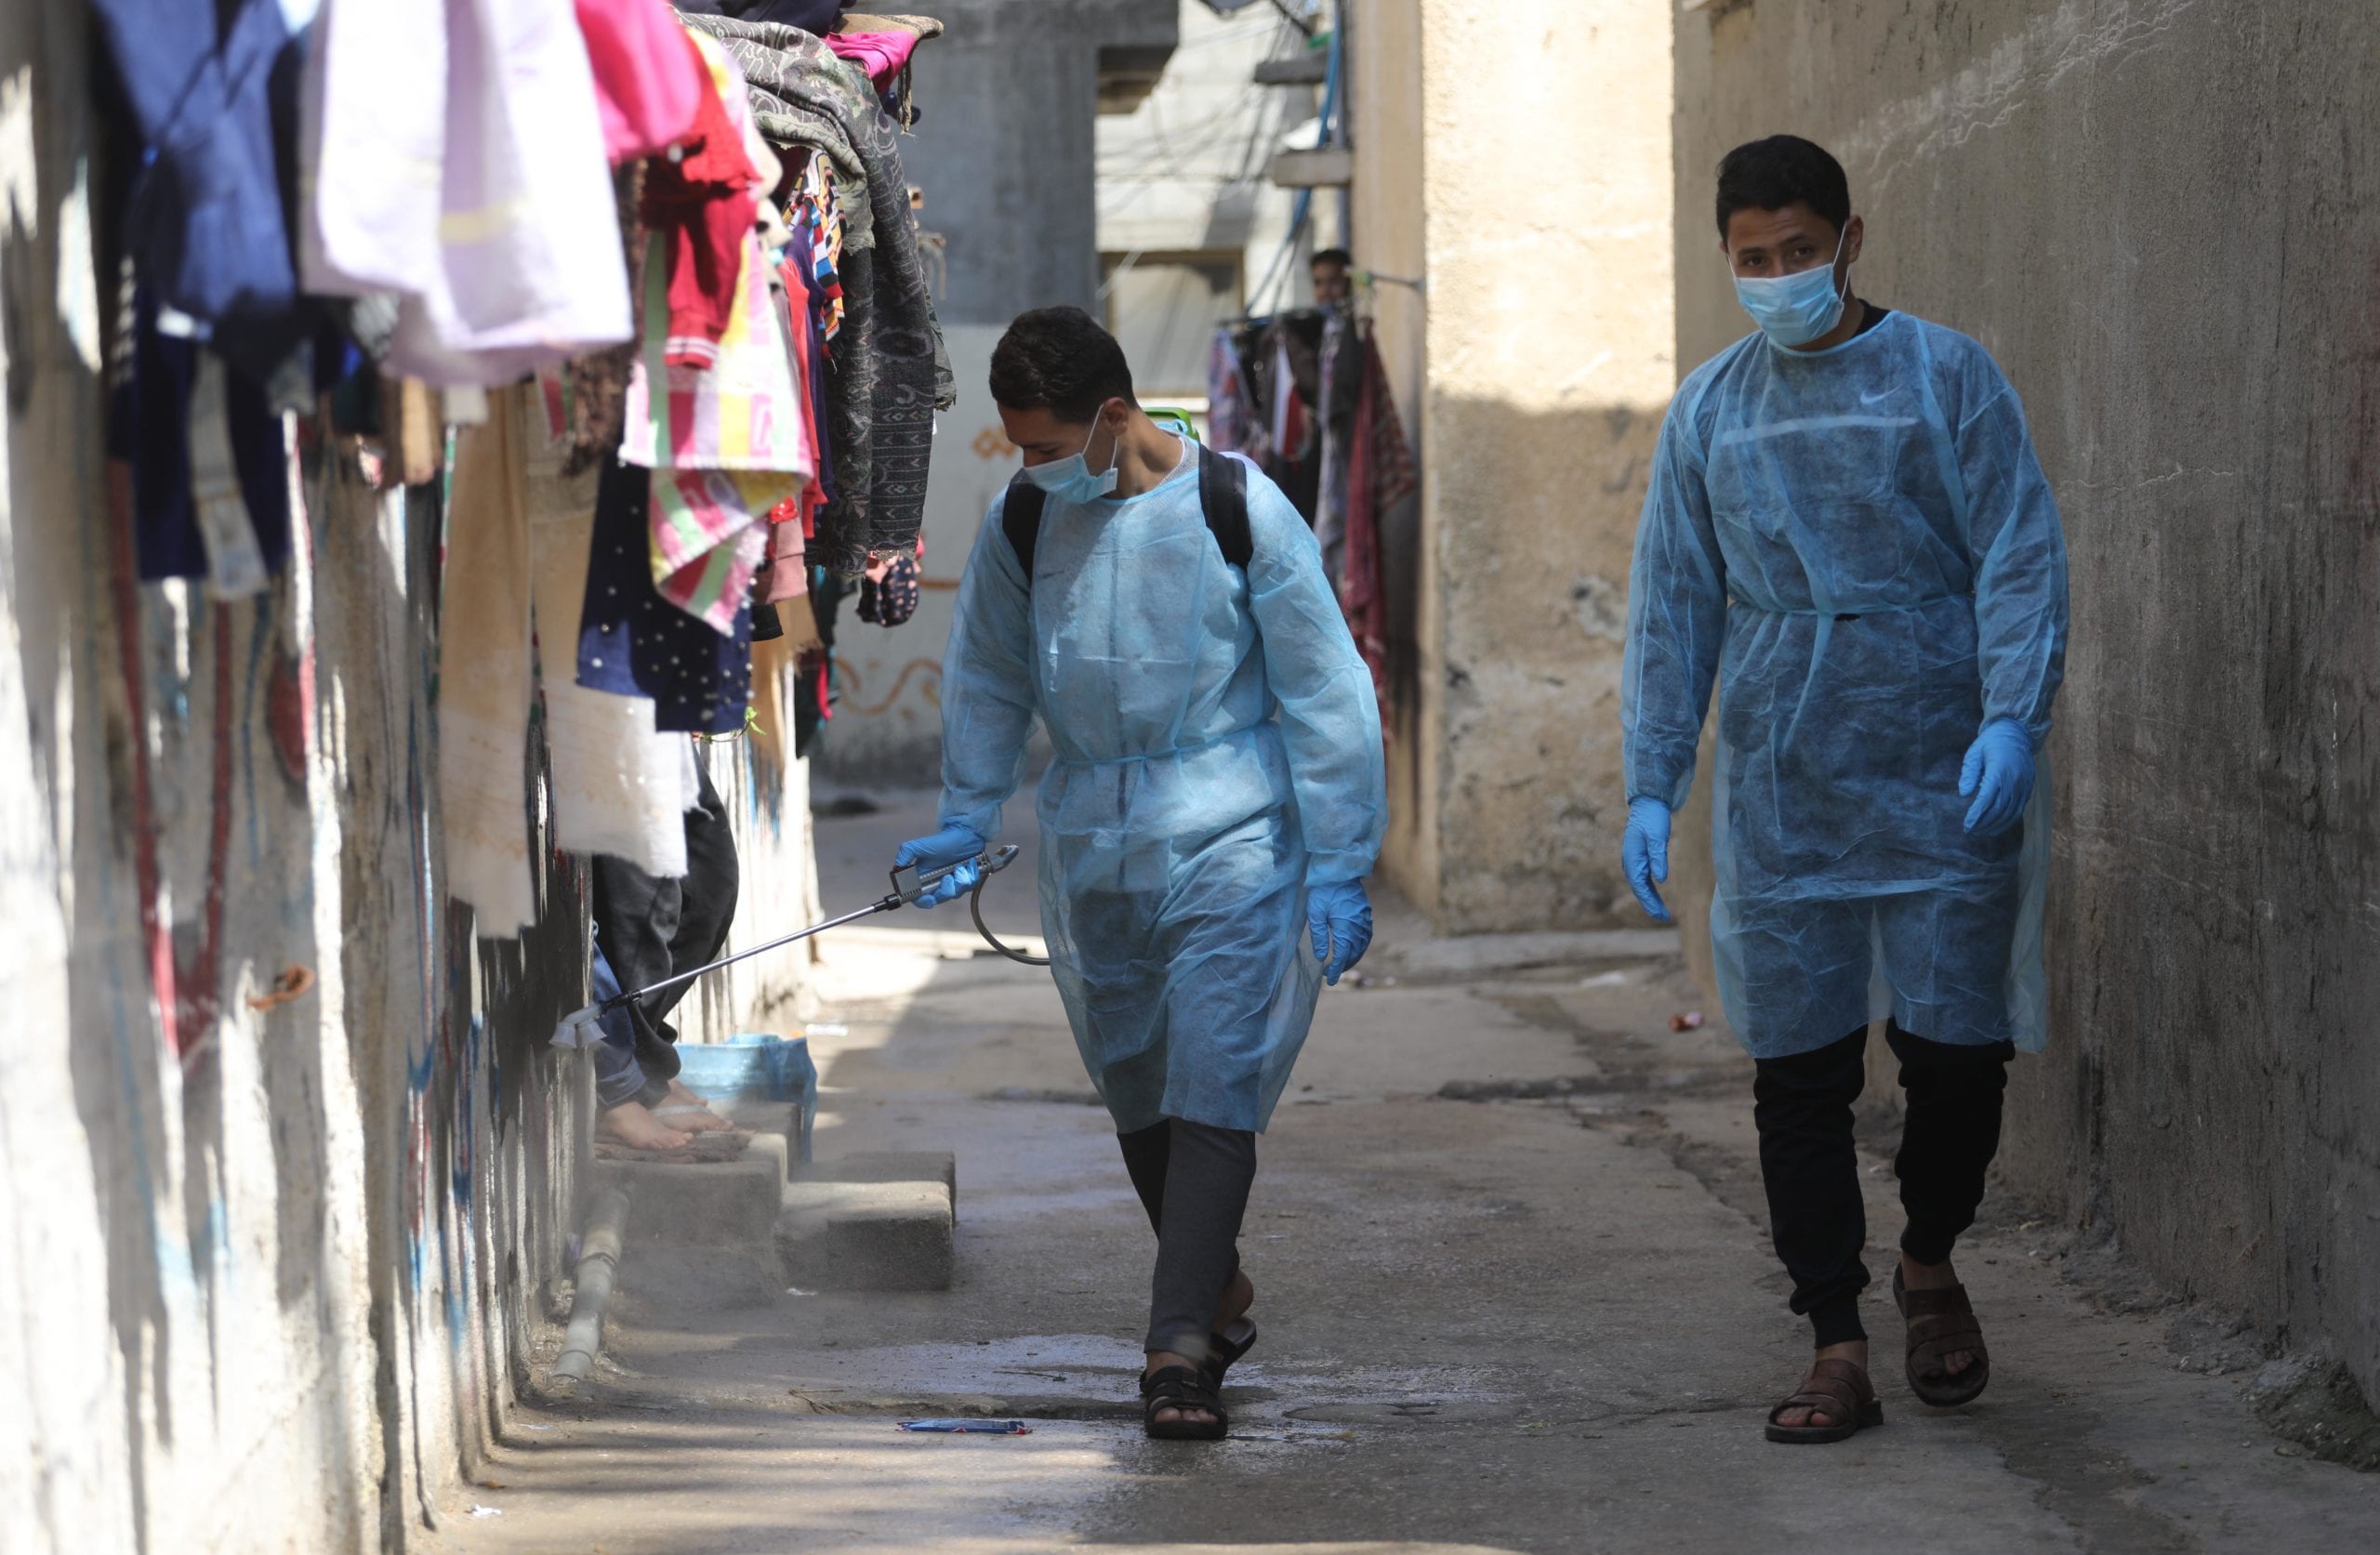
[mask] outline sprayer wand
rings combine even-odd
[[[641,987],[591,1004],[563,1018],[551,1042],[555,1047],[578,1048],[601,1039],[594,1034],[602,1016],[638,1000],[747,959],[767,954],[837,928],[912,904],[937,885],[971,863],[980,872],[975,892],[979,903],[983,883],[1012,863],[1020,850],[1013,845],[1007,845],[973,859],[929,869],[903,868],[892,871],[893,891],[867,906]],[[1030,960],[993,939],[985,931],[995,949],[1013,959]],[[975,918],[980,929],[982,921],[978,905]]]

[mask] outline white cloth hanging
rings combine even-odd
[[[301,272],[308,290],[337,296],[389,291],[402,297],[389,370],[439,386],[508,383],[544,363],[628,339],[632,332],[625,261],[615,244],[597,240],[617,227],[589,59],[570,0],[463,0],[398,5],[380,0],[327,0],[308,67],[301,179],[309,213],[300,225]]]

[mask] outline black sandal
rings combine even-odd
[[[1144,1377],[1141,1383],[1145,1432],[1152,1439],[1188,1441],[1215,1441],[1226,1437],[1229,1418],[1206,1372],[1183,1366],[1169,1366]],[[1183,1412],[1170,1420],[1158,1421],[1158,1413],[1166,1408]],[[1187,1418],[1189,1411],[1201,1411],[1213,1417],[1209,1421]]]
[[[1219,1390],[1230,1367],[1243,1358],[1257,1340],[1258,1331],[1254,1322],[1244,1317],[1236,1320],[1223,1330],[1210,1333],[1208,1354],[1204,1365],[1209,1386]]]

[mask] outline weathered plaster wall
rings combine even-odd
[[[920,226],[948,239],[948,277],[938,308],[945,323],[1003,323],[1028,308],[1065,303],[1095,309],[1099,288],[1094,135],[1102,49],[1153,50],[1159,59],[1177,38],[1177,0],[945,0],[931,8],[946,24],[946,34],[920,47],[913,72],[922,119],[901,147],[910,179],[927,191]]]
[[[1397,280],[1375,283],[1366,300],[1374,317],[1377,341],[1407,431],[1425,473],[1431,462],[1422,415],[1429,317],[1423,277],[1428,264],[1423,178],[1430,155],[1421,115],[1423,34],[1421,9],[1408,0],[1355,0],[1347,7],[1348,124],[1355,163],[1352,249],[1359,268]],[[1382,870],[1424,911],[1435,911],[1438,884],[1436,721],[1441,690],[1430,558],[1421,542],[1421,504],[1403,507],[1384,529],[1382,549],[1389,618],[1388,764],[1391,827],[1382,854]]]
[[[460,1470],[492,1429],[523,1366],[570,1230],[591,1091],[583,1060],[563,1062],[546,1043],[558,1015],[583,1001],[586,966],[582,872],[549,856],[542,881],[546,925],[519,945],[480,945],[444,899],[433,775],[439,517],[431,493],[378,494],[362,484],[352,448],[309,441],[298,558],[266,595],[235,604],[131,579],[128,530],[109,503],[101,444],[100,319],[90,190],[104,148],[84,93],[91,75],[82,8],[0,0],[0,994],[12,1016],[0,1108],[0,1549],[251,1551],[399,1548],[459,1503]],[[293,967],[311,986],[268,1010],[254,1006]]]
[[[2380,1399],[2380,917],[2375,917],[2380,755],[2371,717],[2380,676],[2380,165],[2369,145],[2380,111],[2380,31],[2365,0],[2249,7],[2198,0],[1842,0],[1826,7],[1759,1],[1679,20],[1677,93],[1679,362],[1689,368],[1740,333],[1708,213],[1712,167],[1729,145],[1780,129],[1812,136],[1843,156],[1870,229],[1858,289],[1972,333],[1992,349],[2017,387],[2065,513],[2074,584],[2074,639],[2053,753],[2059,824],[2050,930],[2055,1030],[2050,1054],[2020,1064],[2002,1166],[2015,1185],[2053,1197],[2075,1223],[2106,1229],[2181,1291],[2241,1308],[2280,1341],[2337,1351]]]
[[[1671,304],[1670,19],[1664,7],[1610,0],[1421,0],[1418,130],[1427,292],[1421,417],[1424,486],[1418,629],[1424,686],[1409,734],[1424,770],[1393,857],[1398,875],[1446,929],[1463,932],[1617,922],[1623,895],[1616,863],[1625,809],[1619,767],[1617,705],[1628,557],[1651,447],[1675,376]],[[1361,20],[1394,39],[1393,7],[1369,7]],[[1403,152],[1395,131],[1367,157]],[[1374,127],[1395,106],[1382,99],[1365,111]],[[1499,66],[1482,68],[1481,41],[1491,37]]]

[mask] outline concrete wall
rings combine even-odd
[[[91,190],[105,145],[85,98],[92,69],[82,8],[0,0],[0,997],[10,1015],[0,1102],[0,1550],[397,1550],[463,1505],[463,1476],[522,1377],[573,1230],[592,1098],[588,1063],[548,1046],[556,1020],[586,996],[584,868],[545,854],[541,926],[520,943],[484,944],[446,901],[434,775],[440,521],[432,492],[377,494],[363,482],[352,443],[309,436],[297,558],[268,594],[234,604],[131,579],[129,526],[108,498]],[[799,771],[774,777],[795,824],[765,824],[763,749],[711,756],[747,817],[747,899],[788,916],[814,906]],[[747,1009],[785,1005],[797,966],[706,994]],[[271,1008],[255,1008],[289,968],[311,986]]]
[[[2016,1186],[2052,1197],[2076,1224],[2108,1230],[2178,1290],[2242,1309],[2276,1340],[2341,1353],[2373,1399],[2380,1391],[2380,930],[2371,881],[2380,867],[2380,753],[2370,712],[2380,685],[2380,170],[2363,138],[2380,116],[2379,38],[2367,0],[2255,7],[2175,0],[1840,0],[1825,7],[1760,1],[1678,22],[1678,359],[1690,367],[1741,333],[1707,212],[1715,159],[1743,138],[1786,129],[1826,142],[1844,159],[1870,230],[1858,290],[1972,333],[1994,351],[2019,390],[2067,520],[2076,607],[2069,680],[2052,745],[2060,823],[2052,900],[2053,1051],[2020,1065],[2002,1167]]]
[[[1175,41],[1177,0],[945,0],[932,8],[948,31],[919,49],[913,76],[921,122],[902,148],[910,179],[927,191],[920,226],[948,239],[948,285],[937,303],[944,323],[1003,323],[1027,308],[1064,303],[1095,309],[1098,290],[1094,138],[1102,49],[1160,54]]]
[[[1389,863],[1399,884],[1449,931],[1496,930],[1620,922],[1617,857],[1625,808],[1619,770],[1617,708],[1628,556],[1654,438],[1674,378],[1671,306],[1670,19],[1663,7],[1627,0],[1427,0],[1355,7],[1358,176],[1358,231],[1368,267],[1388,273],[1410,248],[1413,152],[1418,148],[1422,270],[1428,278],[1420,413],[1424,487],[1415,622],[1417,687],[1395,722],[1398,810]],[[1411,362],[1411,303],[1399,297],[1386,322],[1392,362]],[[1419,119],[1398,83],[1419,86]]]
[[[1349,135],[1355,162],[1352,248],[1359,268],[1406,283],[1376,283],[1364,299],[1406,430],[1424,471],[1432,462],[1422,415],[1429,311],[1421,282],[1428,263],[1423,190],[1430,152],[1421,113],[1423,34],[1421,9],[1408,0],[1353,0],[1344,9]],[[1387,769],[1393,825],[1384,846],[1382,869],[1425,906],[1435,905],[1436,883],[1436,740],[1421,734],[1435,728],[1442,689],[1430,586],[1435,577],[1421,538],[1419,505],[1406,505],[1382,541],[1389,618],[1389,704],[1381,709],[1390,736]]]

